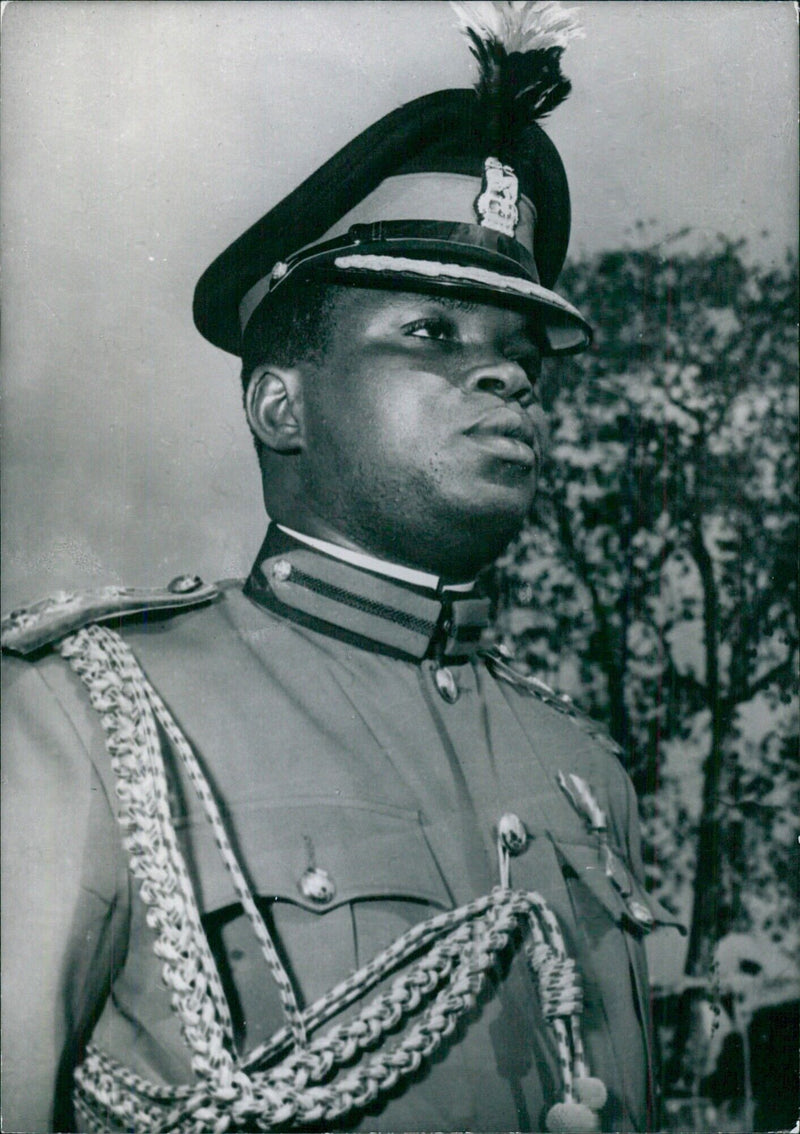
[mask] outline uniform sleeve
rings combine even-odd
[[[59,1080],[69,1080],[79,1037],[108,983],[107,974],[95,970],[99,954],[107,945],[108,932],[115,919],[116,855],[112,842],[113,819],[106,794],[77,726],[36,667],[12,660],[4,670],[2,737],[3,748],[2,943],[4,987],[2,1001],[3,1063],[3,1129],[15,1131],[47,1131],[55,1128]]]

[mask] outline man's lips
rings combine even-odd
[[[538,432],[531,418],[526,415],[504,407],[486,414],[466,430],[465,434],[470,437],[502,459],[525,465],[533,466],[538,463],[540,452]]]

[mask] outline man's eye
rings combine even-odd
[[[453,341],[455,334],[451,322],[438,317],[431,317],[418,320],[410,324],[405,328],[405,332],[408,336],[429,339],[437,341]]]

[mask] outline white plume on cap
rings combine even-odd
[[[493,41],[503,47],[507,53],[523,53],[555,47],[563,49],[572,39],[584,37],[584,32],[576,17],[575,9],[566,9],[556,0],[525,0],[521,4],[510,0],[451,0],[451,6],[459,18],[459,28],[465,35],[471,33],[484,41]]]
[[[512,166],[513,158],[529,126],[542,120],[568,96],[572,85],[559,66],[565,46],[570,40],[583,34],[572,9],[565,9],[555,0],[527,0],[519,5],[508,0],[455,0],[452,6],[459,18],[459,25],[478,64],[476,91],[487,141],[493,154]]]

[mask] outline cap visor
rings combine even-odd
[[[540,313],[551,354],[573,353],[586,348],[591,343],[591,329],[576,309],[558,294],[533,281],[470,265],[449,263],[404,257],[355,253],[335,257],[332,266],[338,271],[363,273],[428,284],[449,289],[456,288],[467,292],[479,294],[487,292],[535,306]]]

